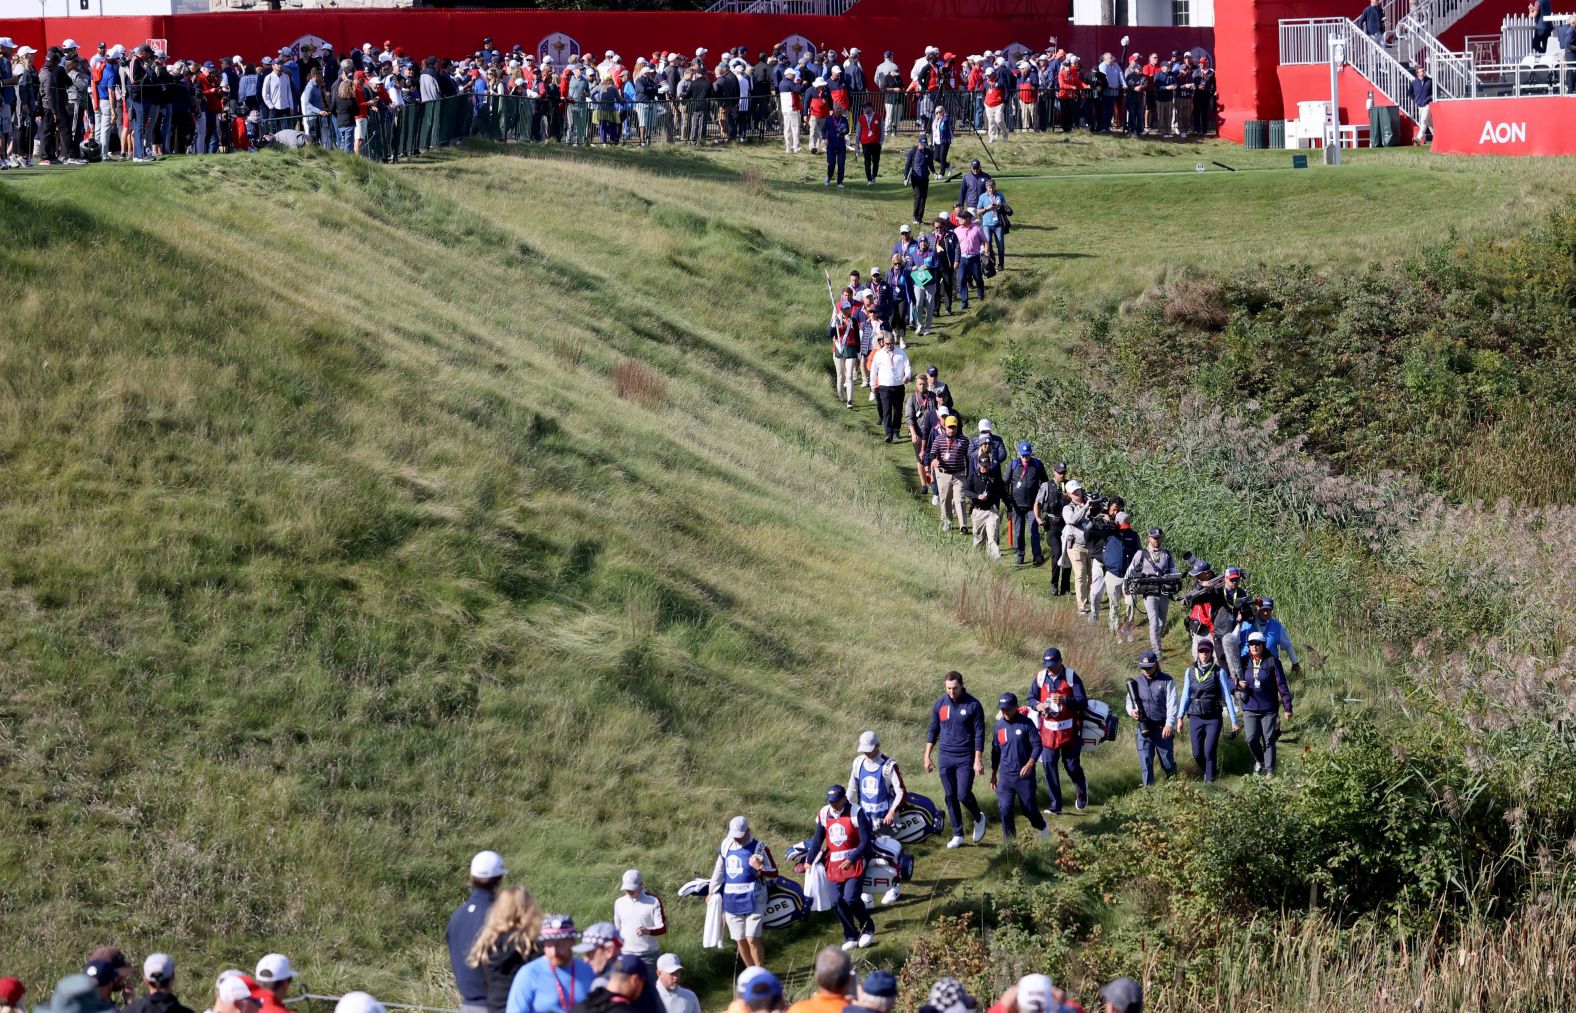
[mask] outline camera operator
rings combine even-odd
[[[1088,542],[1091,559],[1091,604],[1088,622],[1092,624],[1097,621],[1101,602],[1104,597],[1107,573],[1104,563],[1105,548],[1108,541],[1119,529],[1115,517],[1122,512],[1126,502],[1119,496],[1107,498],[1096,493],[1091,497],[1095,515],[1091,518]]]
[[[1089,613],[1091,563],[1091,556],[1088,544],[1090,523],[1096,516],[1094,504],[1080,483],[1074,480],[1068,482],[1065,488],[1068,500],[1062,511],[1064,526],[1062,538],[1071,571],[1079,616]]]
[[[1210,642],[1217,657],[1224,651],[1220,642],[1221,633],[1229,627],[1231,620],[1226,604],[1221,579],[1216,577],[1208,560],[1195,559],[1189,571],[1193,586],[1183,600],[1190,610],[1183,624],[1192,637],[1192,649],[1195,654],[1201,642]]]
[[[1134,620],[1135,598],[1126,592],[1124,578],[1129,565],[1140,549],[1138,534],[1132,530],[1129,513],[1119,511],[1114,518],[1118,529],[1106,539],[1103,557],[1105,581],[1102,591],[1108,597],[1110,604],[1109,628],[1113,635],[1118,632],[1118,601],[1120,598],[1124,614],[1123,621],[1129,628]]]
[[[1136,576],[1155,577],[1175,576],[1179,572],[1173,554],[1162,545],[1164,535],[1160,527],[1149,528],[1147,546],[1134,556],[1123,579],[1129,581]],[[1161,643],[1169,609],[1170,599],[1164,593],[1155,592],[1144,593],[1144,605],[1149,625],[1149,636],[1152,650],[1158,657],[1162,652]]]
[[[1052,596],[1066,595],[1069,588],[1070,570],[1063,564],[1065,553],[1062,537],[1064,526],[1062,511],[1068,501],[1064,491],[1069,468],[1065,462],[1059,462],[1053,466],[1050,479],[1042,484],[1037,491],[1033,503],[1034,518],[1044,534],[1051,561],[1050,592]]]
[[[1250,622],[1256,613],[1253,596],[1245,589],[1246,573],[1238,566],[1230,566],[1226,570],[1221,590],[1226,612],[1217,616],[1216,632],[1222,652],[1221,658],[1234,678],[1241,673],[1241,637],[1245,635],[1243,624]]]

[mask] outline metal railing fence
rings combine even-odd
[[[1414,75],[1388,52],[1360,30],[1354,22],[1344,18],[1282,20],[1279,24],[1281,61],[1285,64],[1327,64],[1330,58],[1330,39],[1335,38],[1343,44],[1346,62],[1401,108],[1415,123],[1416,107],[1411,97],[1410,83]]]

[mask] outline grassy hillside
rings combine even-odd
[[[993,579],[913,500],[905,450],[872,439],[874,410],[841,411],[828,396],[821,272],[879,263],[908,201],[897,185],[828,193],[770,152],[550,154],[479,149],[392,170],[341,157],[263,155],[84,170],[0,188],[0,303],[11,308],[0,346],[0,782],[10,803],[0,809],[0,915],[30,947],[8,953],[6,973],[51,980],[107,939],[136,954],[161,946],[202,976],[282,948],[315,992],[359,987],[409,1002],[449,997],[440,929],[472,850],[497,847],[546,907],[592,922],[610,905],[619,869],[638,863],[659,893],[704,870],[724,819],[743,810],[777,846],[804,836],[822,787],[844,776],[856,731],[877,727],[919,791],[941,793],[917,768],[925,708],[946,669],[961,668],[981,698],[1024,684],[1043,641],[1060,641],[1097,689],[1110,693],[1130,652],[1074,631],[1066,613],[1025,596],[1006,625],[959,621],[958,589]],[[1056,362],[1083,316],[1152,284],[1183,261],[1224,268],[1305,253],[1339,266],[1445,228],[1535,214],[1549,188],[1538,171],[1465,172],[1396,156],[1340,174],[1282,169],[1182,175],[1170,151],[1134,158],[1082,142],[1014,148],[1039,177],[1006,183],[1018,213],[1009,274],[980,313],[946,322],[913,356],[955,377],[967,411],[984,410],[1004,391],[999,359],[1013,342]],[[869,958],[891,964],[951,887],[981,878],[989,852],[924,850],[916,886]],[[1127,790],[1136,779],[1126,742],[1092,764],[1099,799]],[[700,911],[673,903],[681,951],[693,957]],[[796,968],[829,931],[821,924],[789,939]],[[697,968],[713,993],[729,969],[721,955]]]

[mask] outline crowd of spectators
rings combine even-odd
[[[389,41],[336,52],[331,44],[306,42],[254,59],[238,56],[175,57],[145,42],[132,48],[100,41],[90,54],[70,38],[44,52],[0,37],[0,168],[224,152],[257,148],[261,143],[312,144],[386,158],[389,146],[377,143],[407,107],[453,99],[466,105],[462,133],[569,144],[734,143],[781,135],[787,153],[822,151],[830,129],[851,133],[853,117],[866,114],[856,134],[867,156],[897,132],[917,132],[944,154],[956,130],[976,130],[990,143],[1006,142],[1014,131],[1073,130],[1173,137],[1201,136],[1216,130],[1216,84],[1209,58],[1188,53],[1112,55],[1085,61],[1053,43],[1042,52],[955,54],[932,46],[905,68],[891,51],[867,70],[860,49],[826,49],[796,55],[735,47],[722,53],[653,51],[628,61],[612,50],[555,57],[496,47],[490,38],[463,58],[417,57]]]

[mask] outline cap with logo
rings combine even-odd
[[[1016,695],[1011,692],[1006,692],[1000,695],[998,702],[998,706],[1001,711],[1006,712],[1016,711],[1018,707],[1018,703]]]
[[[1210,572],[1213,569],[1208,561],[1200,558],[1194,560],[1189,572],[1189,576],[1199,576],[1206,572]]]
[[[1163,529],[1159,527],[1152,527],[1148,532],[1148,536],[1158,540],[1163,538]]]
[[[1274,602],[1271,597],[1265,596],[1258,601],[1261,609],[1274,609]]]
[[[837,805],[840,804],[846,800],[846,788],[841,784],[834,784],[827,789],[826,797],[829,804]]]
[[[1057,647],[1049,647],[1044,652],[1042,658],[1043,664],[1048,665],[1061,662],[1063,656]]]
[[[538,939],[542,942],[572,941],[580,938],[580,934],[577,930],[572,917],[566,914],[550,914],[544,916]]]
[[[1023,456],[1027,456],[1031,454],[1033,449],[1031,443],[1027,441],[1019,442],[1017,449],[1019,454]]]
[[[1138,666],[1142,669],[1154,668],[1158,667],[1158,657],[1155,652],[1149,651],[1142,654],[1138,660]]]
[[[612,961],[608,967],[609,973],[635,977],[645,980],[649,980],[647,966],[640,956],[632,954],[621,954]]]

